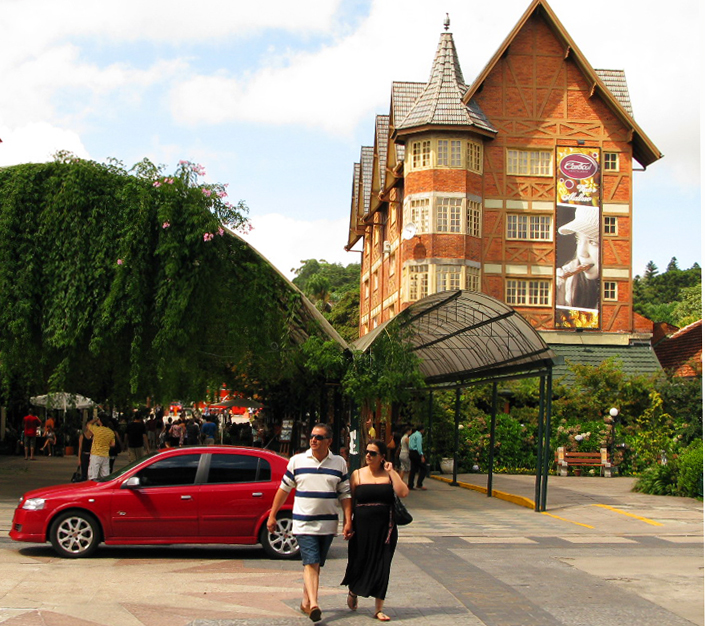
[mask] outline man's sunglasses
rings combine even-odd
[[[379,454],[377,451],[371,450],[366,450],[366,454],[370,456],[371,457],[375,457]]]
[[[314,439],[318,441],[322,441],[328,439],[328,437],[323,435],[317,434],[311,434],[310,437],[310,439]]]

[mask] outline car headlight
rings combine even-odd
[[[26,510],[40,510],[44,508],[46,500],[42,498],[31,498],[24,501],[22,508]]]

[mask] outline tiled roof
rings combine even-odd
[[[402,122],[409,112],[422,92],[427,83],[405,82],[392,82],[392,88],[391,111],[390,125],[393,126]],[[402,144],[396,144],[396,152],[397,162],[403,162],[405,154],[405,146]]]
[[[633,112],[627,85],[625,73],[623,70],[617,70],[595,69],[596,74],[604,82],[608,89],[629,115],[633,118]]]
[[[388,143],[389,139],[389,123],[390,119],[388,115],[376,115],[376,143],[378,163],[379,186],[383,189],[385,185]]]
[[[554,367],[553,372],[553,380],[560,380],[564,384],[572,384],[575,375],[568,369],[568,364],[577,364],[597,366],[606,360],[612,358],[621,362],[622,370],[628,374],[637,375],[657,373],[662,369],[654,351],[649,344],[634,344],[626,346],[557,344],[548,344],[557,356],[563,356],[565,360],[564,364]]]
[[[361,148],[360,165],[360,173],[361,177],[360,192],[362,193],[363,209],[363,215],[368,215],[370,208],[370,199],[372,184],[373,165],[374,147],[364,146]]]
[[[466,106],[462,100],[467,90],[459,63],[452,35],[452,33],[442,33],[428,82],[408,113],[400,122],[395,123],[395,129],[408,129],[427,125],[476,126],[486,130],[497,132],[484,115],[477,103],[472,101]]]
[[[698,375],[702,373],[702,319],[681,329],[669,337],[663,340],[654,348],[662,367],[666,370],[673,372],[675,376],[689,377]]]

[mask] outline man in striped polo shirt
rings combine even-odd
[[[273,533],[276,528],[276,515],[292,489],[296,488],[293,511],[293,532],[299,544],[304,568],[304,586],[301,610],[314,622],[320,621],[322,616],[318,601],[320,568],[324,565],[328,550],[337,531],[338,519],[336,500],[340,501],[344,516],[343,536],[348,540],[352,533],[352,517],[351,496],[346,463],[342,457],[331,453],[332,431],[330,425],[318,423],[312,430],[309,449],[291,458],[274,499],[267,525],[268,530]]]

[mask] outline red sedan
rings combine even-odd
[[[94,552],[101,541],[108,545],[207,544],[261,544],[268,555],[274,558],[294,558],[300,550],[292,531],[293,493],[279,512],[276,533],[267,532],[266,522],[274,497],[287,465],[286,459],[268,450],[222,446],[170,448],[143,458],[100,480],[59,485],[27,492],[21,499],[14,514],[10,537],[17,541],[50,542],[59,555],[74,558],[87,556]]]

